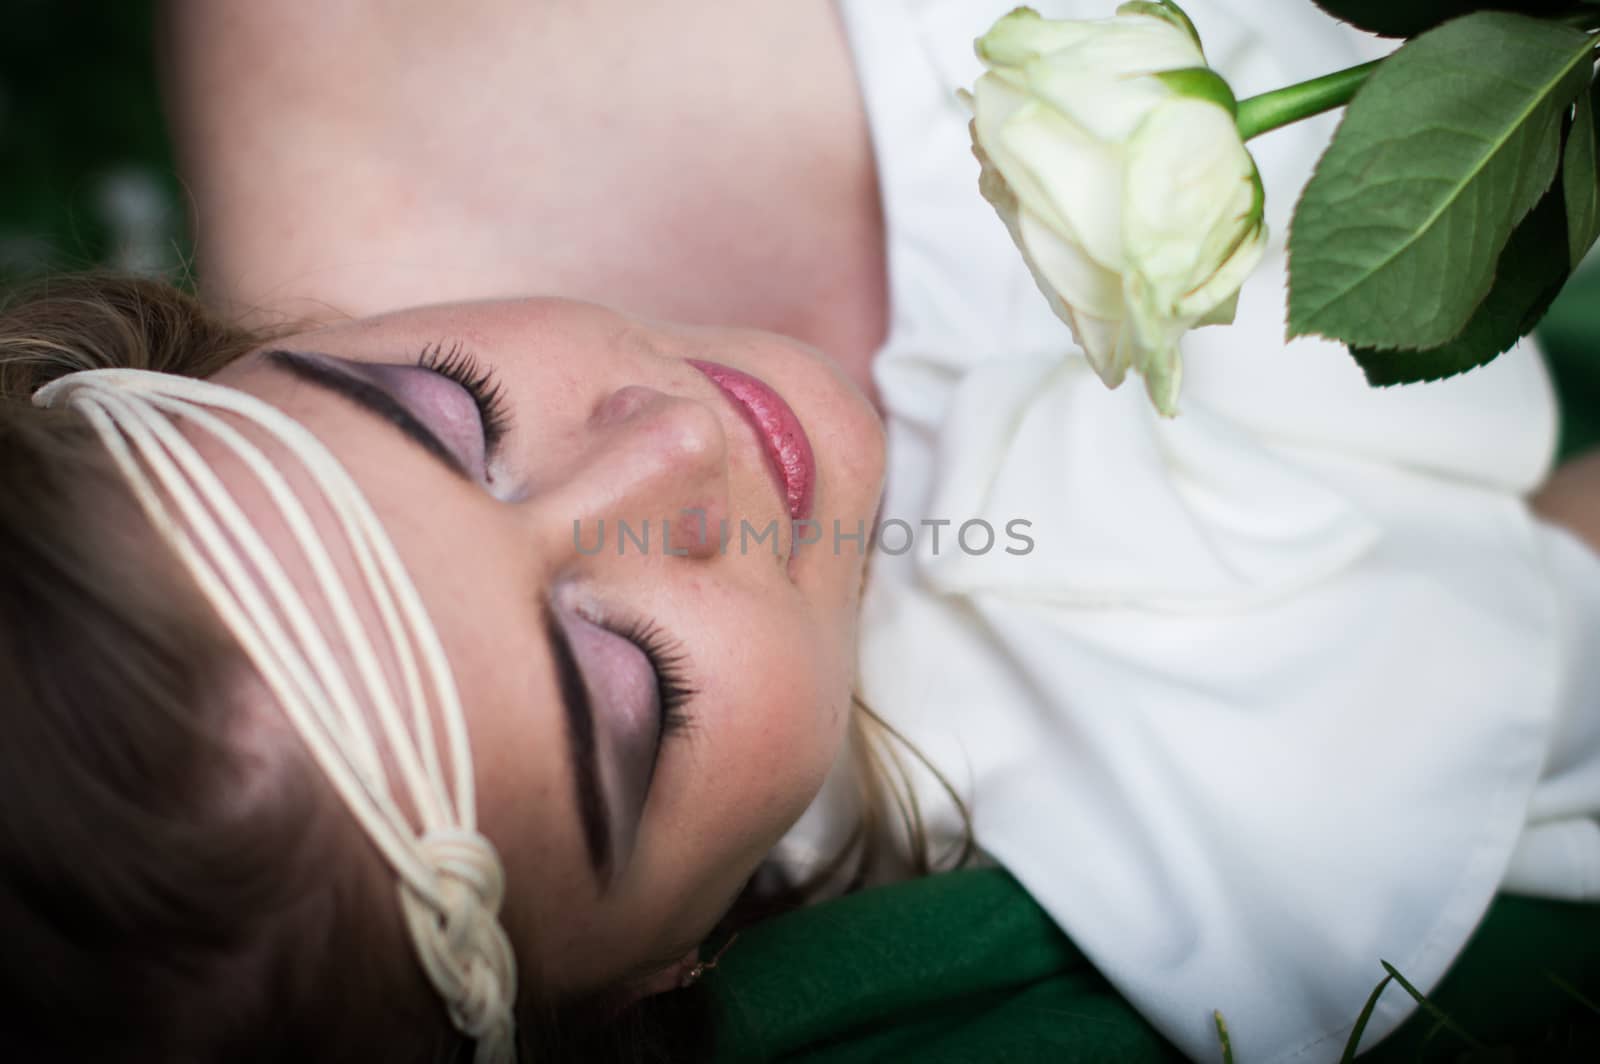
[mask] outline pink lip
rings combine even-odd
[[[739,408],[764,442],[768,463],[786,500],[791,520],[801,520],[809,517],[812,511],[816,473],[812,447],[801,423],[792,409],[776,391],[753,376],[717,363],[691,359],[689,363],[715,383]]]

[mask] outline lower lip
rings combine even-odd
[[[769,464],[777,478],[786,500],[791,520],[807,519],[812,512],[816,473],[814,456],[810,442],[798,418],[788,404],[769,386],[753,376],[717,363],[690,359],[689,363],[715,383],[741,410],[763,440]]]

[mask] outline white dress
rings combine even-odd
[[[888,230],[892,325],[875,370],[888,413],[890,470],[883,518],[950,520],[935,552],[925,525],[906,554],[876,553],[863,612],[860,693],[968,796],[982,849],[1010,870],[1135,1007],[1192,1058],[1218,1060],[1212,1012],[1224,1015],[1239,1062],[1335,1061],[1386,959],[1424,991],[1437,984],[1499,890],[1600,898],[1600,685],[1600,561],[1579,540],[1530,516],[1524,497],[1548,474],[1557,424],[1552,388],[1537,351],[1528,345],[1453,381],[1373,390],[1340,345],[1283,338],[1286,219],[1337,118],[1323,117],[1252,142],[1268,190],[1269,254],[1242,294],[1236,324],[1189,335],[1179,417],[1158,419],[1137,380],[1107,392],[1038,292],[1000,222],[980,196],[959,90],[981,73],[971,45],[1012,0],[840,0],[875,138]],[[1242,97],[1378,56],[1391,47],[1336,24],[1306,0],[1185,0],[1211,59]],[[848,813],[842,787],[830,786],[778,851],[797,867],[829,848]],[[1382,998],[1364,1044],[1392,1031],[1413,1006],[1395,987]],[[985,518],[1000,536],[993,550],[968,554],[952,541],[959,524]],[[1047,17],[1104,17],[1115,0],[1034,0]],[[925,773],[914,780],[937,831],[954,831],[954,815]],[[1031,552],[1006,553],[1005,525],[1028,520]]]

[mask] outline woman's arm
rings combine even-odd
[[[874,349],[883,331],[882,237],[873,161],[850,58],[835,12],[828,0],[691,0],[670,4],[501,1],[459,5],[361,0],[259,4],[248,0],[169,0],[166,10],[167,96],[183,170],[193,195],[202,286],[208,298],[247,314],[360,315],[417,303],[539,292],[602,300],[648,315],[765,327],[795,334],[846,357]]]

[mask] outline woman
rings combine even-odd
[[[519,1038],[535,1038],[544,1011],[581,1001],[605,1015],[693,976],[701,942],[816,794],[846,744],[866,549],[850,539],[803,543],[794,522],[871,524],[885,468],[884,434],[869,402],[875,353],[904,474],[884,513],[964,521],[919,495],[931,464],[915,448],[953,408],[942,384],[981,378],[946,353],[978,343],[1060,361],[1063,340],[1015,297],[1015,276],[982,274],[1004,232],[946,197],[959,184],[945,81],[992,13],[963,5],[761,4],[653,8],[475,5],[470,12],[175,2],[169,9],[173,116],[195,202],[204,296],[250,336],[141,290],[23,305],[5,323],[7,593],[7,688],[31,693],[13,714],[28,741],[10,744],[6,911],[40,966],[7,997],[24,1048],[98,1058],[377,1057],[443,1052],[476,1030],[462,1002],[406,955],[427,948],[392,893],[396,869],[341,807],[342,791],[285,720],[282,703],[160,543],[82,412],[26,406],[62,370],[118,365],[200,376],[290,416],[351,476],[400,556],[449,661],[473,755],[479,821],[507,883],[499,921],[515,959]],[[896,686],[887,663],[911,648],[963,648],[962,625],[928,613],[908,558],[876,557],[864,691],[959,783],[972,782],[979,834],[1078,938],[1083,930],[1054,884],[1065,848],[1026,853],[988,755],[970,777],[934,685]],[[296,555],[294,529],[237,458],[200,433],[197,446],[282,563],[321,629],[336,630],[326,580]],[[823,868],[859,818],[820,802],[783,853],[797,874]],[[987,571],[928,553],[958,607],[1003,633]],[[982,681],[1018,706],[1040,648],[1009,632],[1023,670],[1010,679],[981,660],[952,690]],[[361,567],[300,473],[288,474],[345,579]],[[1095,780],[1091,743],[1064,775],[1114,793],[1129,784],[1120,753]],[[1194,1017],[1164,1013],[1135,976],[1119,981],[1191,1053]],[[1320,1035],[1299,1017],[1265,1036],[1263,1057]],[[1518,751],[1552,742],[1558,699],[1551,695]],[[295,470],[285,440],[250,422],[267,459]],[[1138,602],[1104,621],[1135,638]],[[1104,399],[1120,425],[1139,427],[1122,394]],[[1503,855],[1472,887],[1492,892],[1509,860]],[[952,275],[988,289],[936,298]],[[1018,624],[1060,620],[1025,602]],[[1115,973],[1114,945],[1094,957]],[[361,626],[384,628],[369,602]]]

